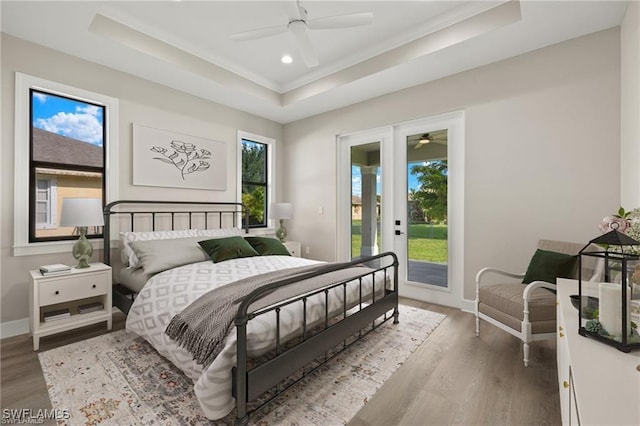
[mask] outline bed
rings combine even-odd
[[[112,265],[112,255],[122,248],[120,283],[114,287],[114,304],[128,315],[126,325],[127,330],[141,336],[193,380],[195,393],[205,415],[212,420],[222,418],[237,408],[236,424],[247,424],[249,415],[316,370],[329,359],[372,330],[391,320],[398,324],[397,259],[392,252],[342,263],[327,263],[290,256],[281,252],[276,239],[251,236],[241,226],[248,223],[248,215],[241,203],[141,201],[116,201],[105,206],[104,262]],[[209,338],[209,332],[220,315],[217,307],[203,314],[204,307],[229,299],[224,316],[233,323],[222,339]],[[203,345],[202,336],[184,336],[199,327],[208,330]],[[247,244],[261,252],[244,256],[243,251]],[[214,328],[219,335],[225,327]],[[238,288],[245,292],[237,296]]]

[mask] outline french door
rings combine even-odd
[[[464,164],[464,114],[458,112],[350,134],[338,136],[338,258],[342,260],[352,259],[385,251],[394,251],[399,259],[400,295],[454,307],[462,307]]]

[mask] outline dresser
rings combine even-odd
[[[578,284],[577,280],[558,279],[557,292],[557,357],[559,390],[561,403],[562,425],[640,425],[640,350],[626,354],[611,346],[601,343],[578,334],[578,311],[572,306],[569,296],[578,293]],[[587,295],[598,295],[594,287]]]

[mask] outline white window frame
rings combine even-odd
[[[276,140],[272,138],[267,137],[239,130],[237,134],[237,186],[236,201],[242,203],[242,140],[249,140],[265,144],[267,145],[267,208],[275,201],[276,191],[275,179],[276,155]],[[263,230],[269,231],[275,227],[275,220],[267,219],[267,227],[256,228],[252,228],[252,233],[259,233]]]
[[[47,181],[48,183],[47,194],[48,196],[47,205],[47,222],[38,223],[36,219],[36,229],[53,229],[57,228],[57,180],[54,176],[49,178],[41,179],[38,180]],[[36,203],[38,203],[37,194],[39,190],[36,182]]]
[[[31,125],[30,121],[30,102],[29,89],[35,89],[100,105],[105,107],[106,137],[105,142],[107,146],[104,174],[105,178],[105,199],[107,203],[118,199],[119,159],[118,151],[119,141],[119,101],[115,98],[40,78],[18,72],[15,72],[15,120],[14,125],[15,153],[14,176],[14,234],[13,255],[18,256],[68,252],[76,241],[29,242],[29,163],[30,141],[29,134]],[[102,239],[90,239],[95,249],[103,249]]]

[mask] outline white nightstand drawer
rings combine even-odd
[[[301,257],[301,243],[299,242],[291,241],[287,241],[282,244],[287,248],[292,257]]]
[[[73,276],[63,276],[41,283],[39,287],[39,298],[40,306],[44,306],[54,304],[105,294],[107,293],[107,286],[112,284],[108,282],[109,278],[107,274],[102,273],[100,274]]]

